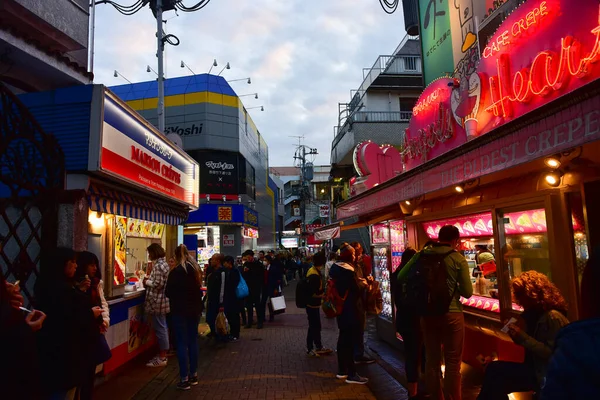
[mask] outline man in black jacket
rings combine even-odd
[[[242,255],[244,261],[243,270],[243,276],[249,288],[249,295],[246,302],[247,310],[247,323],[246,328],[251,328],[253,321],[253,310],[256,309],[257,319],[257,329],[262,329],[264,321],[264,308],[261,312],[261,296],[264,284],[264,266],[259,262],[254,259],[254,252],[251,250],[247,250]]]

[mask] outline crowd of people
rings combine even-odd
[[[239,341],[241,328],[262,330],[269,310],[269,322],[274,321],[276,311],[270,304],[293,279],[305,281],[307,318],[306,353],[308,357],[317,358],[334,352],[324,346],[321,334],[321,313],[328,307],[334,310],[338,328],[336,377],[350,384],[366,384],[368,379],[357,374],[356,365],[374,363],[364,353],[364,339],[370,290],[373,286],[372,261],[359,243],[345,243],[330,255],[322,251],[310,257],[285,253],[244,251],[240,260],[220,254],[213,255],[204,271],[184,245],[179,245],[170,259],[160,245],[152,244],[146,249],[152,265],[142,283],[146,289],[145,312],[150,316],[158,344],[158,353],[147,363],[147,367],[165,367],[170,349],[175,349],[179,366],[178,389],[187,390],[198,383],[198,326],[204,309],[211,336],[219,343]],[[111,357],[105,334],[110,324],[109,308],[105,298],[98,258],[92,253],[58,248],[43,258],[34,289],[36,310],[25,310],[19,282],[8,283],[0,273],[0,340],[19,345],[6,347],[0,367],[0,377],[12,383],[2,387],[7,398],[50,399],[91,399],[96,367]],[[583,274],[581,290],[582,320],[571,324],[567,319],[567,302],[546,275],[533,271],[525,271],[511,281],[513,301],[524,309],[519,318],[507,321],[506,329],[513,341],[524,348],[525,362],[492,361],[487,363],[479,400],[507,399],[512,392],[534,391],[540,400],[600,398],[598,379],[600,368],[600,296],[594,285],[600,281],[600,256],[597,250],[592,255]],[[443,226],[437,241],[428,242],[420,252],[408,247],[391,279],[393,296],[396,304],[396,327],[404,342],[408,394],[411,399],[461,399],[461,368],[465,326],[461,297],[470,298],[473,292],[467,260],[458,252],[460,236],[456,226]],[[228,328],[225,332],[217,326],[220,313],[226,317]],[[426,393],[418,390],[421,373],[425,375]]]

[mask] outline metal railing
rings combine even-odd
[[[354,122],[408,122],[412,116],[412,112],[410,111],[388,112],[369,111],[362,111],[353,113],[350,118]]]
[[[364,93],[377,78],[380,74],[394,75],[405,74],[418,75],[422,75],[422,69],[420,56],[416,56],[398,55],[394,56],[381,55],[377,59],[372,67],[363,69],[363,82],[357,91],[360,93]]]

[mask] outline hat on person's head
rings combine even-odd
[[[493,261],[495,262],[495,259],[493,254],[489,252],[483,252],[477,256],[478,264],[478,265],[482,265]]]
[[[254,252],[251,250],[246,250],[242,255],[243,257],[248,256],[254,257]]]

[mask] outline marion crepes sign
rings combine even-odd
[[[382,190],[376,191],[369,195],[338,206],[337,218],[341,219],[370,212],[393,204],[485,175],[525,163],[600,139],[600,97],[594,97],[537,122],[458,157],[442,165],[406,179]]]

